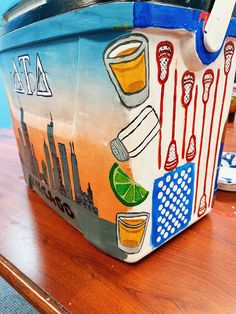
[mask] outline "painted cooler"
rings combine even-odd
[[[101,1],[86,5],[86,1],[53,1],[31,1],[29,7],[20,2],[8,8],[4,14],[0,40],[0,63],[8,98],[15,133],[26,184],[42,197],[49,206],[76,228],[97,248],[123,261],[136,262],[172,238],[211,211],[220,161],[221,141],[225,122],[228,114],[236,64],[236,19],[229,20],[218,49],[206,48],[205,34],[212,15],[195,5],[191,7],[175,6],[173,1],[111,2]],[[211,8],[213,1],[205,1],[205,10]]]

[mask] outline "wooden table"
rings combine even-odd
[[[81,234],[70,226],[48,207],[34,192],[27,190],[23,178],[14,140],[11,132],[2,129],[0,148],[0,211],[1,215],[0,226],[0,274],[20,293],[42,313],[175,313],[212,313],[217,314],[236,313],[236,193],[218,192],[215,210],[201,221],[197,223],[139,263],[132,265],[126,264],[104,254],[99,251],[86,241]],[[229,124],[228,128],[226,149],[230,151],[236,150],[236,124]]]
[[[228,118],[228,122],[234,122],[235,117],[236,113],[236,101],[235,97],[231,99],[230,111],[229,114]]]

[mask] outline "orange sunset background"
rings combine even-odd
[[[109,173],[112,166],[116,161],[110,149],[109,142],[105,145],[101,145],[100,143],[92,142],[90,137],[79,137],[75,139],[68,139],[68,137],[59,137],[54,133],[54,137],[58,156],[60,156],[58,146],[58,142],[65,144],[67,152],[71,183],[73,189],[72,170],[70,160],[70,141],[74,143],[75,151],[77,158],[82,190],[87,192],[88,183],[89,181],[93,192],[94,204],[98,209],[98,216],[112,222],[116,222],[116,214],[120,212],[125,212],[131,209],[123,205],[115,196],[110,186],[109,177]],[[41,162],[43,159],[46,163],[45,156],[43,147],[44,141],[48,144],[48,140],[46,131],[47,129],[47,125],[45,125],[45,133],[35,128],[29,126],[26,119],[25,120],[27,126],[31,143],[34,147],[36,157],[38,161],[40,171],[42,172]],[[17,140],[19,137],[18,132],[18,128],[21,128],[20,121],[16,120],[12,114],[13,126]],[[129,161],[120,165],[127,174],[132,177],[132,172],[129,165]]]

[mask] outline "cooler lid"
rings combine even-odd
[[[144,2],[150,0],[0,0],[0,26],[4,24],[9,24],[6,30],[2,33],[7,33],[16,29],[30,24],[56,15],[68,12],[74,10],[79,9],[100,3],[125,2]],[[185,7],[202,10],[208,12],[210,12],[215,1],[216,0],[152,0],[151,2]],[[236,5],[235,7],[233,16],[236,17]]]
[[[0,0],[0,16],[1,16],[7,11],[19,3],[22,0]]]
[[[12,20],[16,17],[21,15],[32,10],[32,9],[36,8],[41,5],[47,3],[47,0],[0,0],[0,26],[4,21],[5,17],[8,19],[5,21]]]
[[[17,5],[21,0],[0,0],[0,24],[2,23],[3,17],[3,16],[5,13],[6,12]]]
[[[6,20],[6,22],[15,18],[23,14],[33,10],[42,5],[48,3],[49,5],[52,4],[61,8],[62,13],[71,10],[91,5],[102,2],[129,2],[132,0],[55,0],[0,0],[0,21]],[[210,11],[211,8],[215,0],[152,0],[154,2],[173,5],[193,8],[202,10],[206,11]],[[134,0],[134,2],[140,1],[142,0]]]

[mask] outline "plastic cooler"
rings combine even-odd
[[[4,10],[0,41],[0,61],[25,180],[30,188],[40,195],[58,214],[83,233],[84,237],[101,250],[123,261],[132,262],[139,260],[169,240],[212,210],[221,149],[221,139],[229,108],[235,70],[236,19],[230,19],[233,7],[232,1],[223,4],[219,1],[191,1],[184,7],[185,1],[142,1],[128,2],[43,0],[39,1],[9,1]]]

